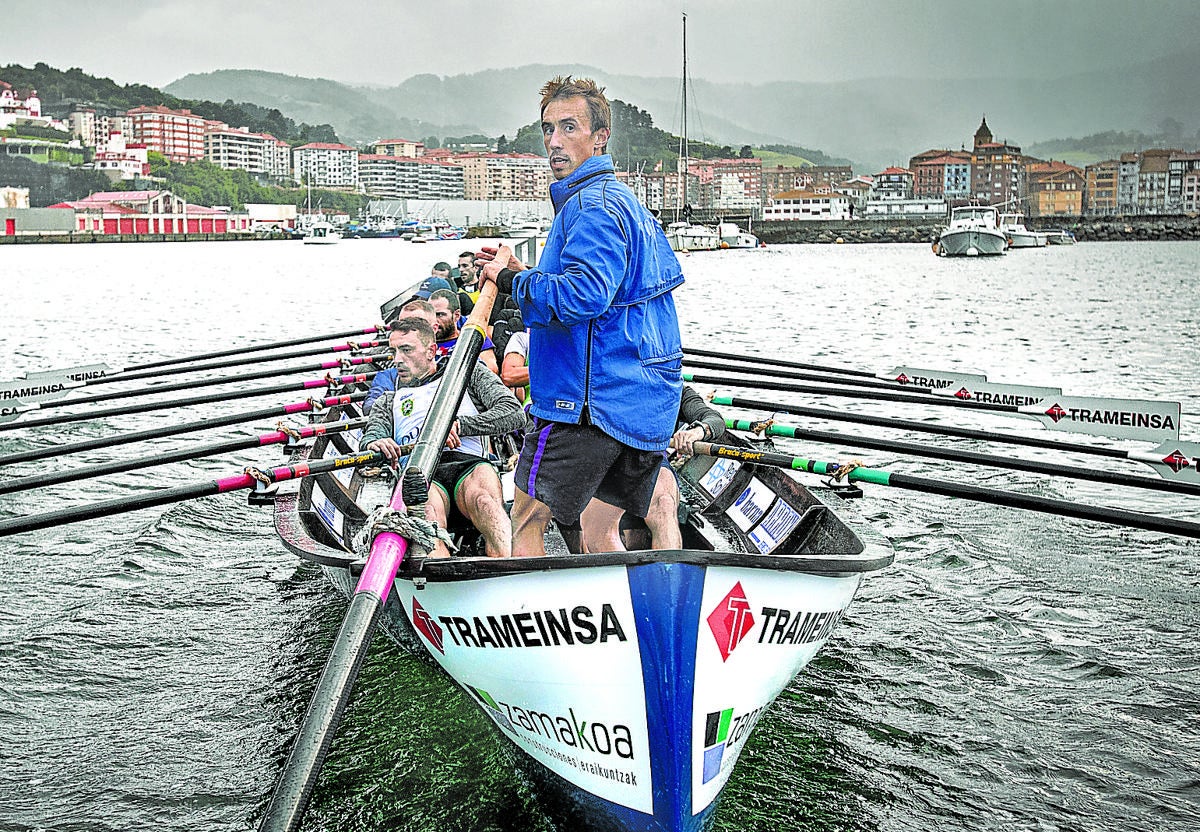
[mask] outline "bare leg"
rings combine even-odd
[[[436,485],[431,484],[428,491],[428,498],[425,508],[425,517],[430,523],[435,523],[443,529],[447,528],[448,515],[446,498],[444,492]],[[451,557],[447,546],[439,539],[429,557],[446,558]]]
[[[591,553],[612,551],[617,552],[627,550],[620,536],[620,523],[624,510],[593,497],[581,515],[580,521],[583,531],[583,551]]]
[[[514,501],[511,513],[511,521],[513,529],[512,555],[519,557],[545,556],[545,531],[552,517],[549,507],[517,488],[514,494]]]
[[[488,465],[477,465],[458,486],[455,497],[457,505],[462,512],[474,525],[484,537],[487,556],[492,557],[511,557],[512,525],[503,505],[503,495],[500,481],[494,470]]]
[[[651,503],[645,521],[651,533],[652,548],[658,550],[682,548],[682,537],[678,521],[679,491],[674,474],[670,471],[660,468]]]

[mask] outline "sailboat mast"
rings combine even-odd
[[[688,144],[687,95],[687,62],[686,13],[682,13],[683,27],[683,63],[682,86],[682,133],[680,171],[681,186],[680,211],[687,203],[687,186],[689,149]]]

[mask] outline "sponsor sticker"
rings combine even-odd
[[[718,457],[700,480],[700,486],[710,495],[714,498],[718,497],[729,485],[741,466],[740,461]]]
[[[750,532],[748,536],[762,554],[766,554],[774,550],[799,524],[801,517],[800,513],[780,498],[775,504],[762,522]]]
[[[760,521],[767,512],[776,496],[772,490],[757,478],[752,478],[746,487],[726,512],[742,532],[746,532],[754,525]]]
[[[427,613],[415,596],[412,600],[412,609],[411,613],[414,626],[438,652],[444,654],[443,632],[441,627],[428,612]]]

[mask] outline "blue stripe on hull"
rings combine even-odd
[[[649,734],[650,767],[653,779],[653,816],[607,801],[572,784],[519,752],[517,762],[535,786],[548,813],[567,829],[600,830],[607,832],[701,832],[710,826],[718,801],[714,801],[699,814],[692,816],[692,716],[696,643],[706,568],[687,564],[656,563],[627,568],[641,658]],[[662,615],[661,598],[672,597],[677,602]],[[654,615],[655,599],[659,599],[660,614]]]

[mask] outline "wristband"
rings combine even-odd
[[[704,441],[708,441],[712,438],[711,431],[707,424],[701,421],[697,420],[688,425],[685,429],[690,430],[696,428],[701,429]]]

